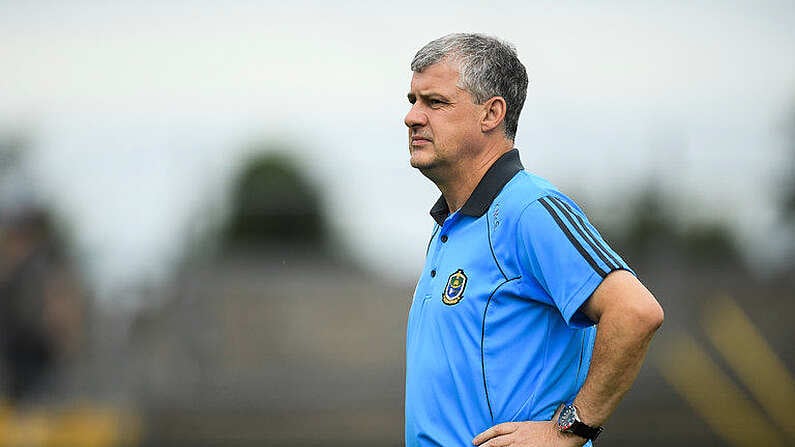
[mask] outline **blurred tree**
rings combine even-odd
[[[29,140],[22,132],[2,130],[0,134],[0,211],[7,214],[10,209],[30,204],[33,200],[29,179],[25,177],[27,173],[24,166],[25,156],[30,146]]]
[[[733,234],[726,225],[715,222],[693,224],[689,226],[679,234],[679,244],[686,259],[699,263],[709,263],[723,265],[740,263],[740,253]]]
[[[676,235],[673,212],[666,202],[660,190],[653,186],[649,186],[638,194],[631,202],[630,211],[627,216],[626,229],[619,238],[623,241],[622,247],[634,256],[645,256],[669,245]]]
[[[740,265],[740,256],[734,235],[725,224],[718,222],[699,222],[682,225],[678,210],[673,207],[658,187],[652,184],[640,192],[631,203],[623,229],[608,231],[619,241],[619,245],[631,261],[647,262],[657,258],[674,258],[686,263],[706,265]]]
[[[789,154],[788,165],[785,172],[783,188],[784,192],[782,198],[782,211],[786,222],[795,230],[795,105],[789,115],[787,121],[786,130],[788,134]]]
[[[785,135],[787,147],[787,159],[785,163],[783,178],[780,184],[781,192],[779,196],[780,204],[780,213],[784,234],[789,234],[789,237],[785,239],[787,243],[784,260],[785,268],[795,269],[795,103],[794,103],[785,121]]]
[[[288,245],[306,249],[323,251],[326,247],[327,231],[325,219],[322,213],[319,193],[311,183],[305,179],[295,161],[284,153],[260,153],[250,158],[245,164],[234,182],[231,214],[224,235],[225,245],[229,248],[261,249],[270,246],[281,246]]]
[[[3,135],[0,139],[0,175],[15,168],[19,165],[24,148],[27,147],[27,143],[22,135],[14,134],[9,135]]]

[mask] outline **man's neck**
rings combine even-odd
[[[472,193],[494,162],[513,147],[512,142],[508,142],[507,144],[498,146],[485,150],[482,155],[463,166],[455,172],[451,172],[451,177],[442,182],[438,182],[437,186],[446,200],[450,213],[462,208]]]

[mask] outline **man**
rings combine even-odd
[[[442,195],[430,212],[435,222],[424,268],[413,298],[407,329],[406,446],[581,446],[595,437],[637,375],[652,335],[662,323],[663,311],[653,296],[637,279],[622,259],[611,250],[577,205],[548,182],[524,170],[513,144],[528,82],[526,71],[511,45],[494,38],[475,34],[452,34],[430,42],[417,53],[411,65],[413,73],[408,99],[412,105],[404,121],[409,130],[410,163],[438,186]]]

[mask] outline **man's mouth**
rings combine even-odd
[[[411,144],[414,145],[422,145],[430,143],[432,140],[429,138],[421,136],[412,136],[411,139]]]

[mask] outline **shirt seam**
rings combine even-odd
[[[506,284],[513,281],[521,279],[521,275],[513,278],[505,280],[495,287],[495,288],[491,293],[488,298],[484,309],[482,322],[481,345],[481,364],[484,390],[487,406],[489,411],[489,415],[493,424],[494,420],[493,410],[491,406],[488,390],[488,385],[486,373],[485,358],[485,338],[486,320],[488,309],[496,292]]]
[[[488,213],[486,213],[486,217],[487,233],[488,242],[492,256],[495,263],[503,277],[507,282],[508,278],[500,264],[497,258],[492,241],[491,234],[491,226],[489,218]]]

